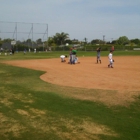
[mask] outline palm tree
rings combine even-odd
[[[61,33],[56,33],[56,35],[54,37],[56,44],[58,44],[58,42],[62,45],[65,43],[66,39],[70,38],[69,37],[69,34],[63,32]],[[57,41],[57,42],[56,43],[56,41]]]

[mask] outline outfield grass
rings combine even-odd
[[[15,67],[8,65],[0,63],[0,130],[0,140],[56,140],[112,140],[140,140],[140,96],[134,97],[136,102],[133,102],[127,106],[108,106],[100,102],[87,101],[81,100],[76,99],[65,96],[61,93],[70,93],[76,91],[76,90],[80,93],[89,92],[98,94],[101,92],[109,92],[112,94],[117,91],[111,91],[91,89],[90,90],[77,88],[62,87],[45,82],[39,79],[39,76],[45,72],[41,71],[31,70],[28,69]],[[13,56],[0,56],[0,61],[23,59],[38,59],[58,57],[64,52],[50,52],[48,53],[41,53],[33,54],[33,53],[25,55],[21,53],[16,54]],[[140,52],[136,52],[114,52],[114,55],[139,55]],[[94,52],[78,52],[81,57],[84,53],[85,56],[94,56],[97,54]],[[102,55],[107,55],[109,52],[103,52]],[[66,54],[67,52],[63,53]]]
[[[69,55],[69,51],[58,51],[54,52],[36,52],[38,53],[29,52],[31,53],[27,52],[24,56],[24,53],[22,52],[16,53],[13,55],[9,55],[9,53],[6,57],[3,52],[0,56],[0,60],[15,60],[19,59],[18,60],[24,59],[28,60],[26,59],[42,59],[46,58],[44,59],[53,58],[57,58],[61,57],[59,56],[63,54],[65,55]],[[117,56],[140,56],[140,51],[114,51],[114,54],[112,55]],[[77,56],[80,57],[84,56],[87,57],[95,56],[97,55],[96,51],[77,51]],[[104,56],[108,56],[109,52],[107,51],[102,51],[101,53],[101,57]]]

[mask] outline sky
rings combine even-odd
[[[140,39],[140,0],[0,0],[0,38],[4,38],[11,37],[15,38],[15,31],[17,31],[17,40],[25,40],[32,37],[33,39],[43,38],[43,40],[49,37],[53,37],[56,33],[60,33],[63,32],[69,34],[69,39],[77,39],[80,41],[84,41],[85,37],[89,43],[92,39],[103,39],[103,35],[105,40],[106,41],[110,41],[115,40],[122,36],[126,36],[129,39],[133,39],[137,38]],[[46,31],[48,26],[48,36],[47,36]],[[32,35],[32,31],[34,32],[33,37]]]

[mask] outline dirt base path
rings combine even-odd
[[[119,90],[140,91],[140,56],[129,56],[124,57],[114,57],[115,61],[114,64],[114,68],[109,68],[107,67],[108,63],[108,58],[106,57],[102,57],[102,64],[96,64],[96,57],[83,57],[79,58],[80,64],[71,65],[66,62],[62,63],[59,58],[51,59],[28,60],[9,61],[5,63],[12,65],[27,68],[38,70],[42,70],[47,72],[39,77],[41,78],[41,79],[50,83],[59,85],[75,87],[86,88],[104,89]]]

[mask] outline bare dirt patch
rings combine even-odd
[[[112,90],[116,90],[117,92],[116,94],[109,96],[105,96],[108,94],[103,95],[103,92],[100,96],[104,97],[104,100],[110,100],[110,101],[115,98],[115,100],[117,100],[116,96],[120,97],[118,99],[122,98],[127,101],[127,98],[131,98],[134,95],[138,94],[140,90],[140,56],[124,56],[122,57],[114,57],[115,61],[114,64],[114,68],[109,68],[107,67],[108,63],[108,58],[106,57],[102,57],[102,64],[96,64],[96,57],[83,57],[79,58],[80,64],[71,65],[66,62],[62,63],[59,58],[51,59],[28,60],[12,61],[3,62],[5,63],[16,66],[28,68],[38,70],[42,70],[47,72],[39,77],[41,78],[41,79],[47,82],[58,85],[63,86],[74,87],[90,89],[95,89]],[[91,98],[91,96],[87,96],[87,97]],[[101,99],[99,96],[98,94],[98,98]]]

